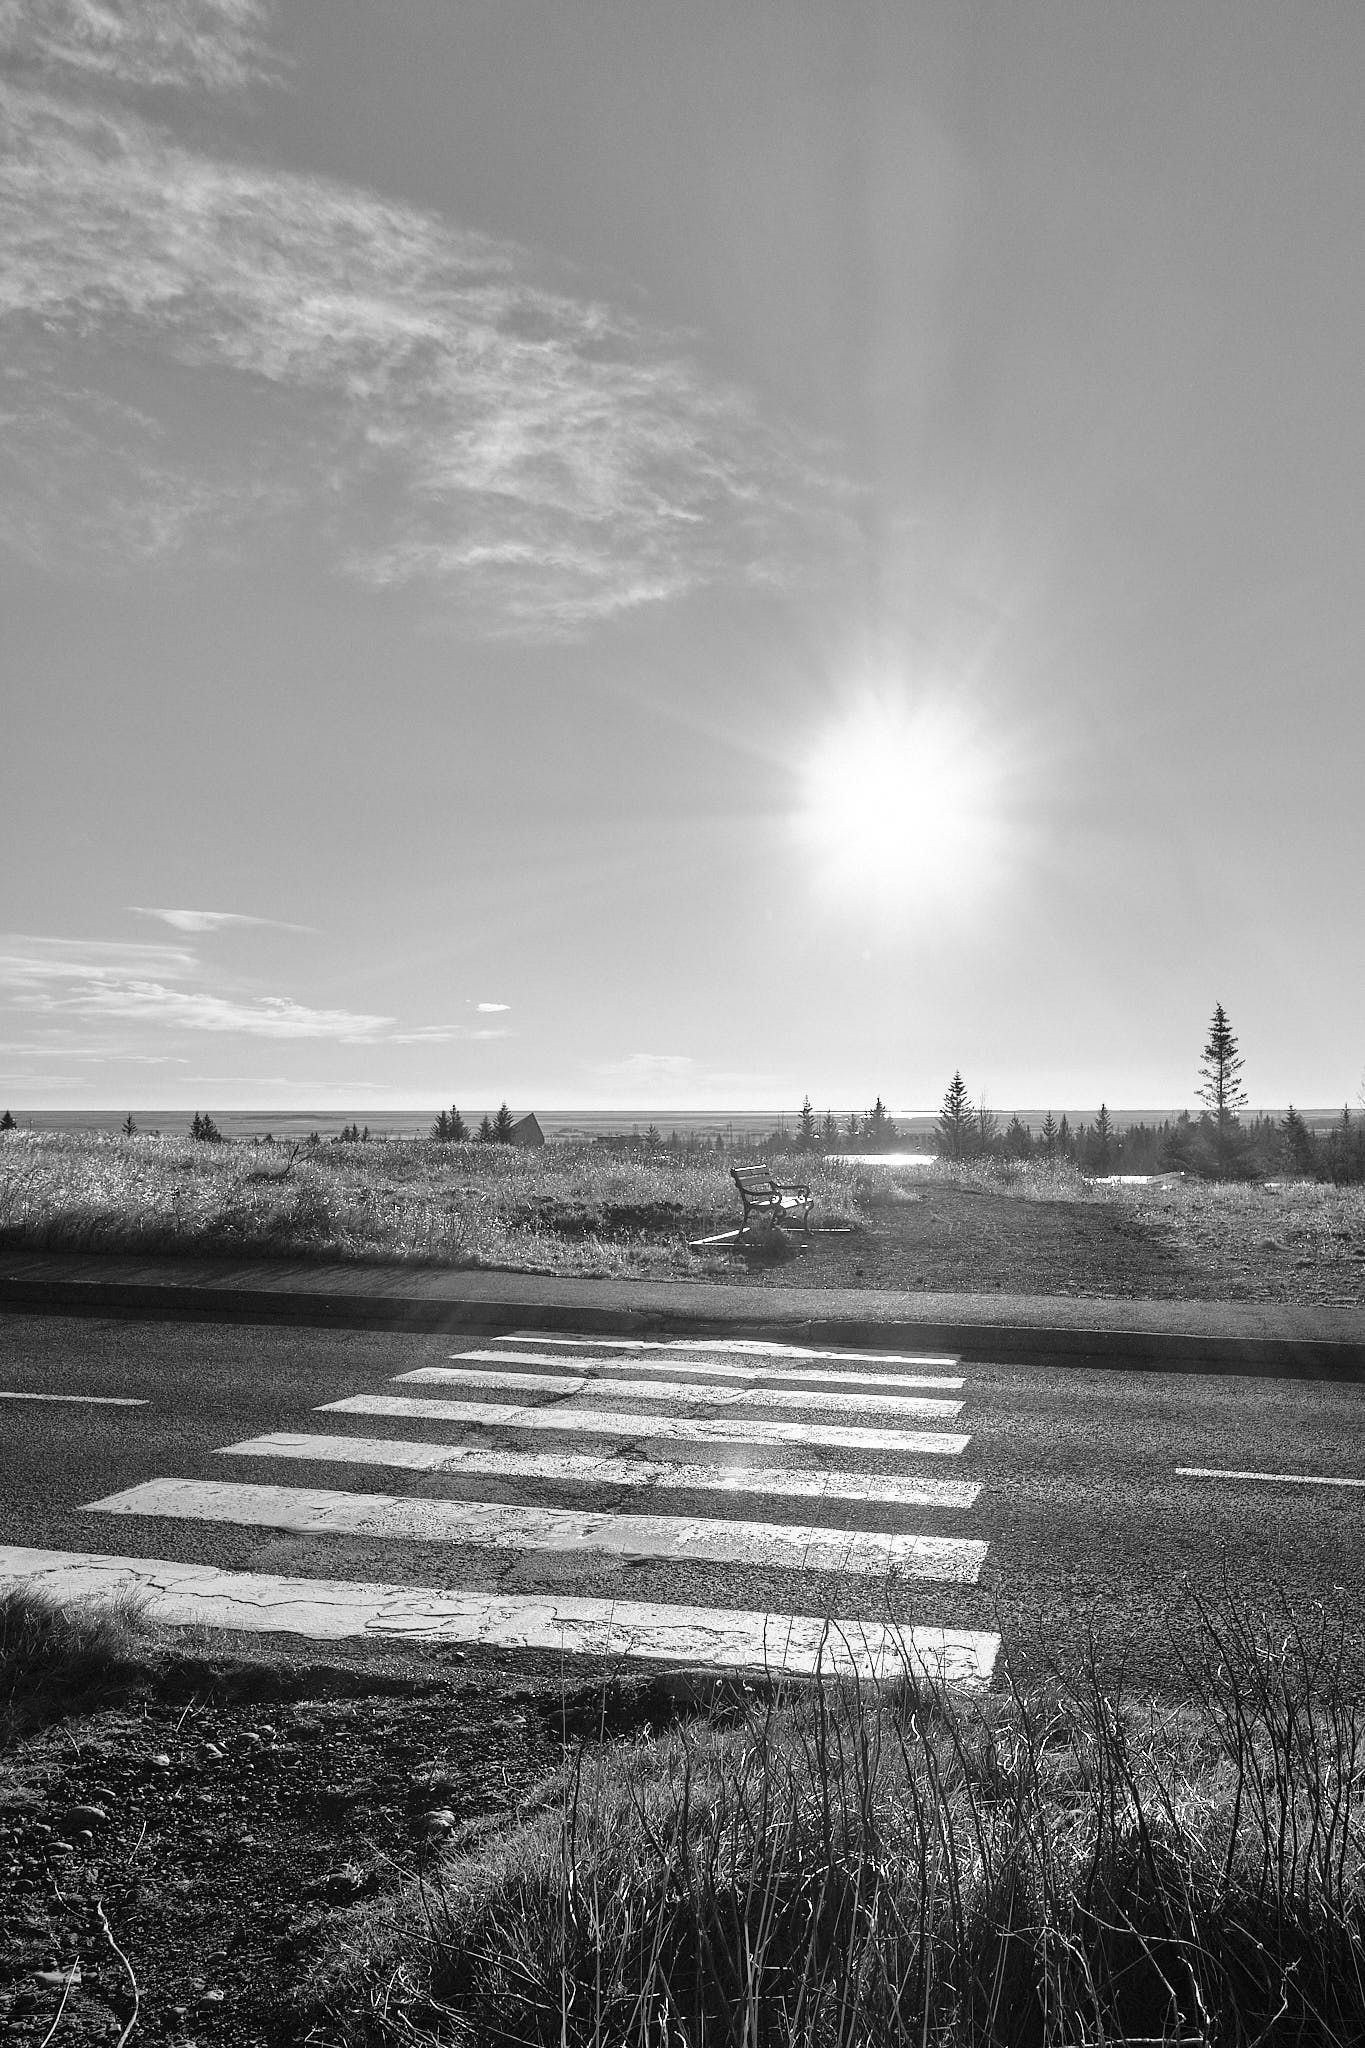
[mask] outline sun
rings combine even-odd
[[[975,892],[987,877],[999,846],[997,753],[975,720],[951,702],[911,702],[895,694],[863,698],[817,736],[801,770],[799,833],[817,861],[819,876],[841,896],[857,895],[881,909],[893,904],[907,910]]]

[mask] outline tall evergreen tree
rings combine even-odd
[[[430,1136],[435,1141],[444,1143],[451,1141],[450,1120],[447,1112],[443,1108],[438,1114],[431,1128]]]
[[[1221,1136],[1235,1120],[1239,1111],[1246,1106],[1247,1097],[1240,1080],[1243,1064],[1237,1041],[1220,1001],[1215,1007],[1200,1070],[1202,1084],[1197,1094],[1213,1115]]]
[[[495,1143],[495,1134],[493,1122],[485,1112],[480,1124],[478,1134],[478,1141],[485,1144]]]
[[[814,1149],[816,1138],[816,1118],[808,1093],[804,1098],[799,1115],[799,1143],[802,1149],[809,1150]]]
[[[1102,1173],[1107,1171],[1111,1161],[1113,1141],[1113,1130],[1106,1103],[1102,1102],[1097,1114],[1092,1143],[1092,1160],[1097,1170]]]
[[[515,1120],[505,1100],[501,1105],[493,1121],[494,1142],[510,1144],[512,1140],[512,1131]],[[657,1142],[657,1131],[655,1137]]]
[[[0,1118],[0,1131],[8,1131],[17,1128],[16,1122],[11,1111],[7,1108]]]
[[[1045,1157],[1051,1159],[1055,1156],[1058,1142],[1058,1128],[1050,1108],[1046,1113],[1041,1129],[1041,1139]]]
[[[864,1135],[872,1150],[881,1150],[886,1145],[888,1134],[888,1113],[882,1099],[879,1094],[873,1106],[866,1114],[864,1121]]]
[[[831,1109],[827,1109],[821,1124],[821,1137],[824,1144],[832,1148],[837,1144],[839,1135],[837,1121]]]
[[[972,1149],[974,1133],[974,1108],[960,1072],[956,1070],[945,1095],[935,1127],[935,1139],[940,1156],[956,1161],[966,1158]]]

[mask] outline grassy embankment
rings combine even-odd
[[[688,1278],[708,1271],[707,1257],[690,1252],[687,1240],[733,1226],[739,1210],[725,1157],[713,1154],[612,1157],[587,1146],[553,1146],[542,1151],[422,1142],[327,1144],[291,1155],[282,1145],[197,1144],[188,1139],[13,1133],[0,1140],[0,1248],[313,1259],[390,1260],[445,1266],[488,1266],[566,1274]],[[934,1168],[928,1179],[1027,1203],[1112,1203],[1177,1243],[1194,1263],[1260,1253],[1292,1282],[1294,1271],[1341,1274],[1354,1286],[1365,1258],[1365,1188],[1303,1182],[1282,1184],[1169,1182],[1137,1187],[1087,1182],[1068,1163]],[[874,1225],[879,1212],[914,1198],[926,1183],[924,1173],[794,1157],[790,1169],[813,1182],[819,1223]]]
[[[1044,1691],[954,1702],[907,1686],[791,1690],[632,1740],[580,1747],[516,1829],[489,1834],[342,1928],[332,1974],[312,1989],[318,2043],[498,2043],[757,2048],[881,2048],[899,2042],[1073,2048],[1080,2044],[1346,2044],[1365,2040],[1365,1711],[1336,1639],[1238,1615],[1205,1618],[1185,1700],[1173,1706],[1116,1699],[1085,1664]]]
[[[1086,1656],[1027,1693],[1012,1689],[954,1700],[900,1679],[877,1686],[718,1687],[708,1713],[687,1708],[661,1732],[568,1739],[561,1772],[527,1793],[514,1823],[487,1823],[381,1898],[337,1913],[326,1954],[277,2032],[325,2048],[470,2048],[486,2043],[598,2048],[880,2048],[908,2041],[946,2048],[1279,2048],[1357,2044],[1365,2037],[1365,1705],[1337,1621],[1234,1609],[1201,1615],[1177,1700],[1135,1701],[1109,1689]],[[0,1602],[0,1753],[36,1722],[98,1704],[158,1654],[134,1608],[61,1610],[21,1592]]]

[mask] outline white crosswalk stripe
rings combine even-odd
[[[686,1383],[704,1387],[716,1381],[733,1380],[756,1386],[779,1382],[815,1386],[841,1393],[920,1389],[961,1390],[963,1376],[937,1373],[859,1373],[780,1362],[742,1364],[690,1351],[670,1352],[667,1357],[631,1355],[625,1359],[594,1360],[578,1352],[526,1347],[478,1349],[452,1355],[462,1365],[509,1362],[555,1366],[563,1370],[570,1366],[582,1374],[598,1377],[615,1375],[627,1363],[636,1375],[684,1371],[697,1378]]]
[[[981,1489],[975,1482],[773,1465],[694,1464],[634,1458],[622,1452],[600,1456],[550,1451],[521,1452],[436,1442],[315,1433],[272,1432],[222,1447],[222,1454],[372,1465],[461,1476],[524,1479],[631,1490],[708,1491],[955,1509],[972,1508]]]
[[[0,1547],[0,1582],[22,1579],[61,1601],[133,1591],[144,1594],[153,1621],[269,1632],[286,1631],[317,1639],[365,1638],[469,1643],[491,1648],[538,1649],[608,1660],[628,1657],[777,1674],[823,1673],[879,1680],[906,1672],[952,1685],[979,1686],[989,1682],[1000,1644],[997,1635],[965,1628],[901,1627],[881,1623],[575,1597],[489,1597],[429,1587],[225,1571],[202,1565],[92,1553]]]
[[[834,1572],[887,1573],[969,1584],[978,1576],[987,1546],[977,1540],[628,1513],[587,1513],[558,1509],[228,1482],[164,1479],[148,1482],[90,1504],[90,1511],[228,1522],[289,1530],[303,1534],[342,1534],[471,1545],[499,1550],[602,1551],[626,1557],[750,1564]]]
[[[906,1510],[969,1512],[980,1496],[974,1482],[930,1476],[916,1466],[964,1455],[964,1380],[950,1355],[831,1350],[752,1339],[591,1339],[525,1331],[394,1375],[391,1392],[360,1392],[320,1404],[325,1429],[271,1432],[219,1447],[221,1457],[370,1467],[414,1474],[401,1494],[231,1478],[154,1477],[88,1504],[89,1515],[262,1532],[261,1561],[326,1568],[325,1555],[350,1560],[358,1543],[391,1543],[399,1571],[419,1569],[401,1545],[445,1546],[457,1588],[258,1572],[86,1552],[24,1552],[46,1585],[140,1584],[163,1619],[225,1617],[231,1627],[295,1629],[308,1635],[398,1635],[774,1669],[921,1670],[967,1684],[988,1679],[999,1644],[993,1631],[951,1626],[919,1627],[701,1606],[673,1599],[621,1601],[530,1591],[514,1598],[482,1589],[486,1573],[518,1558],[515,1583],[537,1587],[582,1559],[590,1585],[630,1564],[687,1573],[657,1581],[690,1592],[711,1574],[741,1571],[747,1593],[757,1572],[828,1574],[854,1610],[904,1584],[940,1589],[932,1614],[976,1585],[989,1553],[985,1538],[904,1526]],[[418,1434],[374,1434],[376,1425],[426,1423]],[[0,1583],[22,1553],[0,1549]],[[370,1419],[368,1431],[348,1433],[350,1417]]]
[[[776,1418],[764,1421],[692,1419],[617,1410],[571,1409],[557,1406],[527,1407],[515,1404],[464,1402],[403,1396],[357,1395],[326,1404],[318,1412],[402,1417],[488,1428],[580,1433],[628,1438],[638,1443],[669,1442],[820,1447],[840,1450],[897,1452],[908,1455],[961,1455],[969,1441],[967,1434],[868,1428],[787,1421]]]
[[[587,1336],[529,1332],[500,1335],[492,1341],[500,1347],[518,1348],[527,1345],[553,1350],[586,1348],[594,1352],[660,1352],[674,1354],[706,1354],[724,1357],[742,1356],[769,1359],[826,1360],[842,1368],[858,1363],[892,1366],[906,1365],[952,1368],[959,1360],[951,1354],[940,1354],[822,1349],[754,1339],[678,1338],[668,1340]]]
[[[710,1406],[737,1406],[812,1412],[896,1413],[920,1420],[952,1421],[960,1414],[963,1403],[954,1400],[857,1391],[796,1389],[763,1385],[621,1379],[603,1373],[574,1375],[425,1366],[396,1376],[395,1384],[415,1384],[488,1391],[537,1391],[562,1397],[587,1391],[622,1399],[680,1403],[705,1401]]]

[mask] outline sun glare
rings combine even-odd
[[[895,698],[869,698],[821,734],[802,772],[801,834],[818,859],[821,878],[842,896],[856,894],[884,910],[890,905],[909,911],[938,902],[950,891],[961,899],[988,880],[999,837],[996,754],[973,720],[951,705],[912,705]]]

